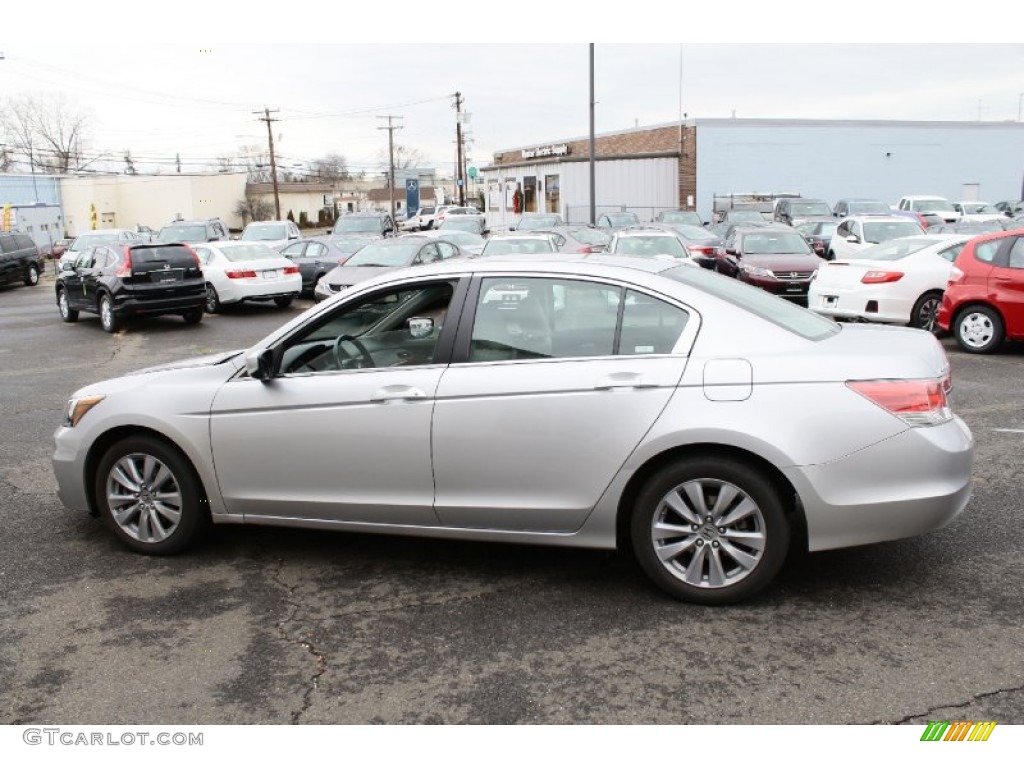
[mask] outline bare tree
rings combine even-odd
[[[310,165],[310,173],[321,180],[333,183],[333,182],[350,179],[351,175],[348,170],[346,158],[339,154],[335,153],[331,153],[313,161]]]
[[[424,158],[422,153],[418,150],[399,144],[394,144],[394,165],[396,169],[407,169],[421,167],[424,163]],[[377,156],[380,163],[387,167],[389,163],[388,151],[385,149],[379,152]]]
[[[246,195],[246,197],[238,202],[234,210],[235,214],[242,218],[244,224],[253,221],[270,220],[274,213],[273,205],[265,199],[251,195]]]
[[[24,96],[9,98],[0,110],[0,127],[11,150],[29,159],[30,167],[45,172],[62,173],[83,169],[96,159],[86,161],[83,156],[89,142],[89,118],[86,113],[77,109],[62,95],[47,98]]]
[[[248,181],[252,183],[271,182],[269,155],[269,150],[260,145],[245,145],[239,149],[238,160],[248,173]]]
[[[228,173],[234,170],[235,160],[231,155],[219,155],[216,159],[216,172],[221,173]],[[178,171],[180,174],[180,160],[178,163]]]

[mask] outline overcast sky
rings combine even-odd
[[[304,6],[300,16],[271,23],[196,16],[233,32],[200,40],[186,12],[164,30],[165,20],[139,18],[138,6],[113,4],[104,21],[82,20],[95,43],[69,35],[61,47],[40,46],[34,37],[0,39],[0,96],[62,94],[92,117],[92,149],[120,154],[129,149],[139,169],[173,172],[175,154],[180,153],[184,171],[199,171],[244,144],[267,143],[266,127],[252,112],[269,106],[280,121],[273,124],[281,164],[287,166],[334,152],[344,155],[354,170],[377,171],[388,144],[380,115],[400,115],[396,141],[422,153],[428,165],[450,174],[455,157],[453,93],[464,93],[473,164],[486,165],[494,151],[584,136],[588,130],[588,45],[556,42],[568,36],[599,39],[692,38],[698,26],[729,42],[596,43],[596,128],[599,133],[675,121],[683,111],[692,117],[966,120],[1018,120],[1024,86],[1024,45],[1011,43],[943,44],[797,44],[798,40],[844,39],[825,16],[763,17],[765,5],[730,4],[735,19],[714,24],[690,9],[677,11],[667,31],[646,3],[621,5],[633,11],[616,35],[616,23],[587,28],[538,4],[462,4],[465,13],[455,20],[455,5],[389,3],[390,15],[347,3]],[[877,12],[871,30],[894,24],[907,41],[942,40],[927,20],[907,28],[904,15]],[[382,39],[385,20],[400,42],[340,42]],[[109,18],[125,18],[115,39],[109,39]],[[477,43],[430,43],[425,40],[453,38]],[[948,32],[953,27],[944,20],[937,27]]]

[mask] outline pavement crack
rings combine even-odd
[[[870,723],[872,725],[903,725],[908,724],[915,720],[929,718],[934,713],[942,710],[963,708],[989,697],[1001,694],[1017,692],[1024,690],[1024,684],[1014,687],[998,689],[977,694],[964,702],[943,704],[932,707],[922,713],[913,714],[898,720],[881,720]]]
[[[290,611],[286,617],[275,625],[279,637],[286,643],[299,645],[303,650],[314,658],[316,663],[316,671],[311,677],[302,697],[302,704],[298,709],[291,712],[291,723],[297,725],[312,705],[314,693],[318,690],[320,678],[327,672],[327,656],[317,648],[307,634],[301,633],[296,636],[289,632],[288,625],[297,622],[299,613],[303,606],[295,597],[296,586],[285,581],[281,574],[285,564],[284,558],[277,558],[277,565],[270,574],[271,581],[286,592],[284,603],[290,607]]]

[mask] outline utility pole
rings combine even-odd
[[[274,147],[272,128],[270,123],[278,121],[278,119],[270,117],[271,112],[267,107],[263,111],[264,116],[257,118],[260,121],[266,122],[267,126],[269,143],[269,153],[273,188],[275,205],[275,212],[276,220],[281,220],[281,213]],[[259,115],[259,110],[252,113]],[[274,114],[280,110],[273,110]]]
[[[465,179],[463,167],[464,165],[463,160],[464,154],[462,130],[462,98],[460,92],[455,92],[455,108],[457,116],[456,128],[457,144],[457,165],[456,172],[459,206],[465,206]]]
[[[592,42],[589,46],[589,86],[590,92],[589,133],[589,170],[590,174],[589,183],[589,221],[592,226],[596,224],[595,143],[594,61],[594,46]]]
[[[394,197],[395,191],[395,176],[393,131],[402,129],[404,126],[395,126],[392,121],[402,119],[401,116],[386,115],[384,116],[377,116],[378,119],[385,119],[389,122],[387,126],[379,126],[377,130],[387,130],[389,135],[389,181],[388,185],[389,191],[390,212],[392,221],[394,221],[395,215]]]

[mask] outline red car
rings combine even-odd
[[[968,242],[956,259],[936,322],[942,329],[952,332],[961,348],[970,353],[991,353],[1006,339],[1024,339],[1024,228],[981,236]]]

